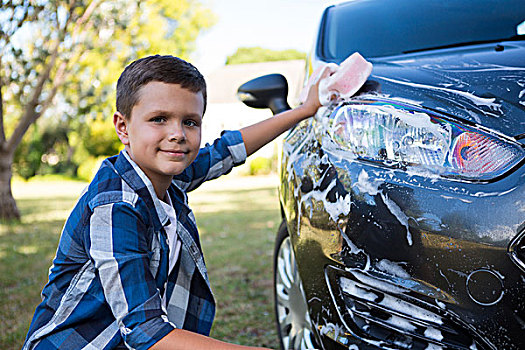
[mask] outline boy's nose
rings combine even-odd
[[[183,127],[180,125],[172,125],[170,128],[168,138],[169,136],[169,140],[172,141],[180,142],[184,140],[185,140],[185,135]]]

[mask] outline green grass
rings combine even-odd
[[[196,215],[212,287],[217,301],[217,313],[212,332],[213,337],[238,344],[278,348],[273,311],[272,280],[272,268],[273,240],[279,224],[279,216],[275,177],[226,177],[206,184],[190,195],[190,203]],[[62,181],[46,181],[15,182],[12,189],[23,217],[20,224],[0,224],[0,349],[20,349],[35,307],[40,301],[40,292],[47,279],[48,270],[55,252],[61,228],[85,183]]]

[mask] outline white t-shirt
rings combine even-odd
[[[160,201],[170,220],[170,224],[164,227],[167,234],[167,239],[169,247],[169,267],[168,274],[170,273],[178,260],[181,246],[181,242],[176,232],[177,226],[177,220],[176,216],[175,211],[172,205],[171,198],[167,192],[166,198],[169,203],[163,202],[165,201]],[[162,298],[165,307],[167,308],[166,289]]]
[[[169,216],[170,224],[164,228],[167,234],[169,249],[170,247],[169,262],[169,269],[168,273],[172,273],[171,272],[178,258],[181,246],[181,242],[176,232],[177,226],[177,220],[174,208],[173,208],[170,196],[166,193],[166,198],[169,203],[162,201],[161,202],[164,209]]]

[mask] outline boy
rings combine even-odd
[[[206,105],[206,85],[204,79],[194,66],[176,57],[158,55],[139,59],[125,68],[118,81],[116,109],[113,119],[117,135],[125,147],[119,155],[106,159],[87,189],[82,195],[65,224],[47,284],[42,291],[43,302],[36,309],[23,349],[106,349],[121,348],[144,349],[234,349],[251,348],[225,343],[208,337],[215,313],[215,306],[201,250],[195,219],[188,205],[186,192],[194,189],[204,182],[229,172],[233,166],[243,163],[246,157],[301,120],[315,114],[319,105],[317,86],[312,88],[305,103],[299,107],[238,131],[227,131],[212,145],[200,149],[201,125]]]

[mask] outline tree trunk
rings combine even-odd
[[[0,221],[20,220],[20,214],[19,212],[11,190],[12,167],[13,155],[11,154],[1,154],[0,157]]]

